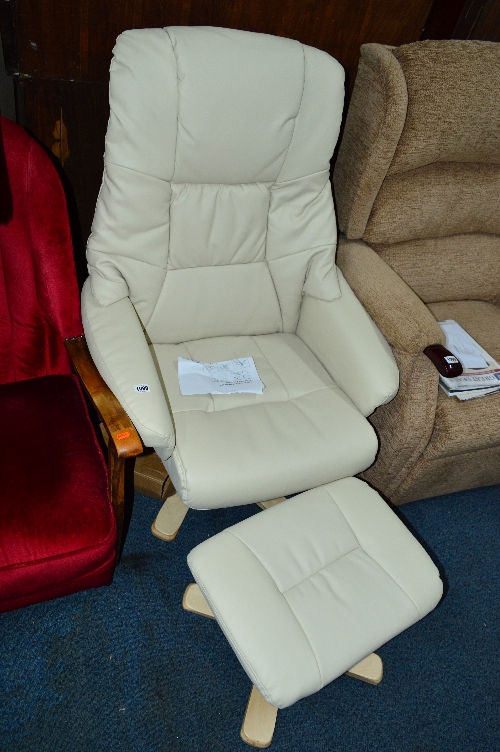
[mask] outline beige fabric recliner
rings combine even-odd
[[[325,53],[292,40],[232,30],[212,28],[174,27],[127,31],[118,38],[111,67],[110,92],[111,115],[106,139],[105,170],[87,253],[90,274],[82,293],[83,317],[89,348],[101,375],[127,411],[145,445],[156,448],[184,505],[201,509],[262,502],[359,473],[373,462],[377,449],[376,435],[365,417],[396,394],[399,374],[390,348],[335,266],[336,228],[328,165],[338,136],[343,104],[343,69]],[[177,376],[178,356],[209,362],[252,356],[265,387],[263,396],[249,394],[181,396]]]
[[[429,345],[446,342],[437,321],[455,318],[496,360],[500,360],[500,44],[471,41],[425,41],[394,48],[376,44],[363,45],[357,78],[334,173],[334,186],[340,227],[344,235],[339,242],[338,263],[346,278],[391,345],[400,370],[401,388],[395,401],[377,410],[371,419],[382,445],[376,463],[361,476],[397,503],[500,482],[500,393],[466,402],[447,397],[438,387],[438,372],[422,351]]]

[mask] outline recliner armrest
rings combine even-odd
[[[423,302],[386,262],[371,248],[361,240],[348,241],[341,235],[337,256],[337,263],[352,289],[391,345],[408,353],[419,354],[428,346],[436,344],[446,344],[446,339],[436,320]]]
[[[296,332],[323,365],[340,388],[352,401],[364,416],[368,416],[379,406],[393,399],[399,388],[399,371],[391,349],[378,328],[356,297],[339,270],[338,275],[342,296],[330,302],[317,299],[306,295],[303,299],[298,326]]]
[[[139,319],[128,297],[103,307],[94,299],[89,278],[82,289],[82,316],[87,342],[92,358],[105,382],[118,399],[135,426],[144,444],[157,450],[162,460],[169,459],[175,446],[175,434],[166,396]],[[148,389],[137,388],[145,385]]]

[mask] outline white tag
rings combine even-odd
[[[213,363],[203,363],[178,357],[178,376],[181,395],[247,393],[262,394],[264,385],[260,379],[252,357],[248,357]]]
[[[134,385],[134,388],[137,393],[146,393],[150,392],[149,385],[147,384],[136,384],[138,385]]]
[[[454,356],[444,356],[445,361],[449,364],[455,364],[459,362],[458,359]]]

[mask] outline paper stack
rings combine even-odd
[[[446,346],[459,360],[463,367],[463,375],[453,378],[440,377],[440,386],[448,396],[455,396],[462,401],[476,398],[500,391],[500,366],[455,320],[446,320],[438,323],[446,336]]]

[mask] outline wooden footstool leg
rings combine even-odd
[[[196,583],[192,583],[187,587],[183,597],[182,605],[185,610],[214,619],[215,618],[210,607],[202,593],[199,587]]]
[[[254,747],[261,748],[266,748],[270,746],[273,737],[277,715],[278,708],[268,703],[254,685],[252,688],[240,734],[243,741]]]
[[[278,498],[272,499],[268,501],[261,502],[257,502],[257,504],[260,508],[264,510],[283,502],[287,500],[285,497],[280,497]]]
[[[166,541],[172,541],[176,536],[189,509],[181,500],[177,493],[166,499],[157,516],[151,528],[151,532],[157,537]]]
[[[348,676],[359,679],[368,683],[375,685],[379,684],[382,680],[383,676],[383,664],[381,659],[377,654],[373,653],[364,659],[351,668],[346,674]]]
[[[267,748],[271,743],[274,731],[278,708],[269,704],[260,693],[253,685],[241,730],[241,737],[247,744],[259,748]],[[187,587],[183,597],[182,605],[185,610],[214,619],[213,613],[198,585],[193,583]]]

